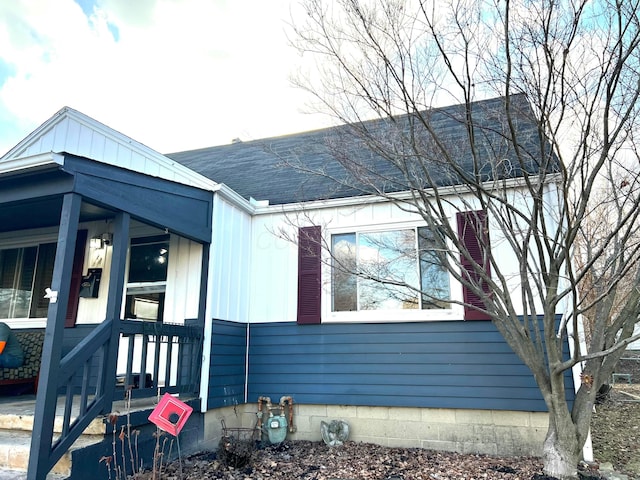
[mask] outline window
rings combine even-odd
[[[442,263],[442,252],[438,250],[445,240],[436,236],[442,234],[426,227],[418,227],[395,230],[347,233],[332,235],[332,311],[337,312],[372,310],[397,310],[442,309],[449,308],[450,288],[449,275]]]
[[[162,321],[164,308],[169,252],[169,235],[148,237],[132,239],[130,247],[129,269],[125,307],[125,318],[152,321]]]
[[[52,280],[56,249],[56,243],[47,243],[33,246],[0,250],[0,318],[4,319],[21,318],[42,318],[47,317],[48,306],[49,302],[44,297],[45,288],[51,285]]]

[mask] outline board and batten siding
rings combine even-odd
[[[58,153],[63,152],[69,153],[119,167],[176,182],[202,188],[210,188],[213,182],[150,148],[73,109],[65,107],[32,134],[8,153],[7,158],[16,158],[52,152]]]
[[[324,245],[323,255],[329,255],[325,248],[331,245],[332,235],[357,232],[390,230],[423,226],[425,221],[417,214],[405,211],[389,202],[375,202],[313,209],[306,212],[277,212],[274,208],[253,217],[252,228],[251,261],[249,307],[251,323],[288,321],[295,322],[297,318],[298,256],[298,247],[296,239],[300,227],[320,226]],[[491,250],[498,269],[506,280],[507,286],[518,314],[524,314],[524,305],[520,285],[520,260],[510,247],[491,215],[487,215]],[[343,313],[331,311],[331,270],[325,261],[322,266],[321,322],[349,321]],[[446,214],[452,227],[456,228],[458,210],[454,206],[464,209],[475,209],[472,198],[461,199],[451,195],[451,205]],[[513,204],[527,211],[526,190],[514,189],[512,193]],[[452,300],[462,301],[463,293],[462,285],[450,276]],[[388,321],[401,320],[388,318],[372,310],[368,315],[358,315],[358,320],[371,321]],[[464,319],[464,310],[453,303],[448,320]],[[552,206],[554,195],[551,186],[544,193]],[[536,311],[543,311],[539,299],[535,298]],[[530,245],[531,258],[537,258],[534,245]],[[559,305],[558,312],[563,310]]]
[[[198,304],[200,283],[202,246],[198,243],[177,235],[171,235],[170,240],[168,269],[167,274],[167,285],[164,312],[164,322],[183,324],[185,319],[198,317]],[[77,324],[91,324],[100,323],[105,320],[106,305],[109,287],[109,277],[111,265],[111,247],[106,247],[101,254],[104,259],[100,268],[103,269],[98,298],[80,298]],[[161,230],[133,221],[130,232],[131,239],[162,234]],[[108,229],[104,221],[83,223],[83,227],[88,229],[88,238],[99,235]],[[86,248],[84,271],[90,268],[93,253],[87,245]]]
[[[541,411],[547,410],[539,390],[530,371],[511,350],[491,322],[448,321],[444,322],[427,322],[299,325],[290,322],[250,324],[248,392],[248,402],[255,402],[260,395],[278,399],[284,395],[291,395],[296,403],[341,405]],[[573,398],[572,378],[566,376],[567,395]]]
[[[210,409],[243,404],[244,400],[246,373],[245,369],[246,357],[247,324],[220,320],[212,320],[212,339],[209,375],[209,388],[207,400],[207,408]]]
[[[202,245],[198,243],[176,235],[171,235],[170,239],[166,294],[164,310],[164,322],[183,324],[186,318],[198,318],[198,306],[200,291]]]
[[[250,266],[251,251],[250,247],[252,226],[250,216],[218,195],[214,196],[213,220],[213,232],[211,261],[211,288],[209,301],[211,306],[210,318],[242,322],[248,322]]]

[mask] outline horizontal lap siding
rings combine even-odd
[[[210,363],[210,368],[208,402],[208,409],[240,404],[244,402],[246,343],[246,324],[215,320],[213,324],[212,347]]]
[[[292,395],[296,403],[349,405],[547,411],[544,402],[531,373],[506,344],[491,322],[417,322],[407,323],[297,325],[293,323],[252,324],[250,328],[249,375],[248,393],[250,402],[256,401],[260,395],[278,399],[284,395]],[[571,379],[567,374],[567,389],[572,392]]]

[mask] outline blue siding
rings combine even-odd
[[[207,400],[208,408],[216,408],[244,403],[245,373],[246,343],[246,324],[217,320],[213,320],[212,348],[210,360],[209,385],[209,391]]]
[[[349,405],[546,411],[546,406],[530,371],[508,347],[500,334],[490,322],[438,322],[298,325],[291,322],[259,324],[250,324],[250,337],[248,391],[249,401],[256,401],[260,395],[278,399],[284,395],[292,395],[296,403]],[[570,371],[566,378],[568,396],[574,397]]]

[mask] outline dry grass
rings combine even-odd
[[[640,478],[640,384],[615,384],[604,404],[598,405],[592,419],[592,437],[595,459],[599,462],[611,462],[616,470],[626,474],[633,478]]]

